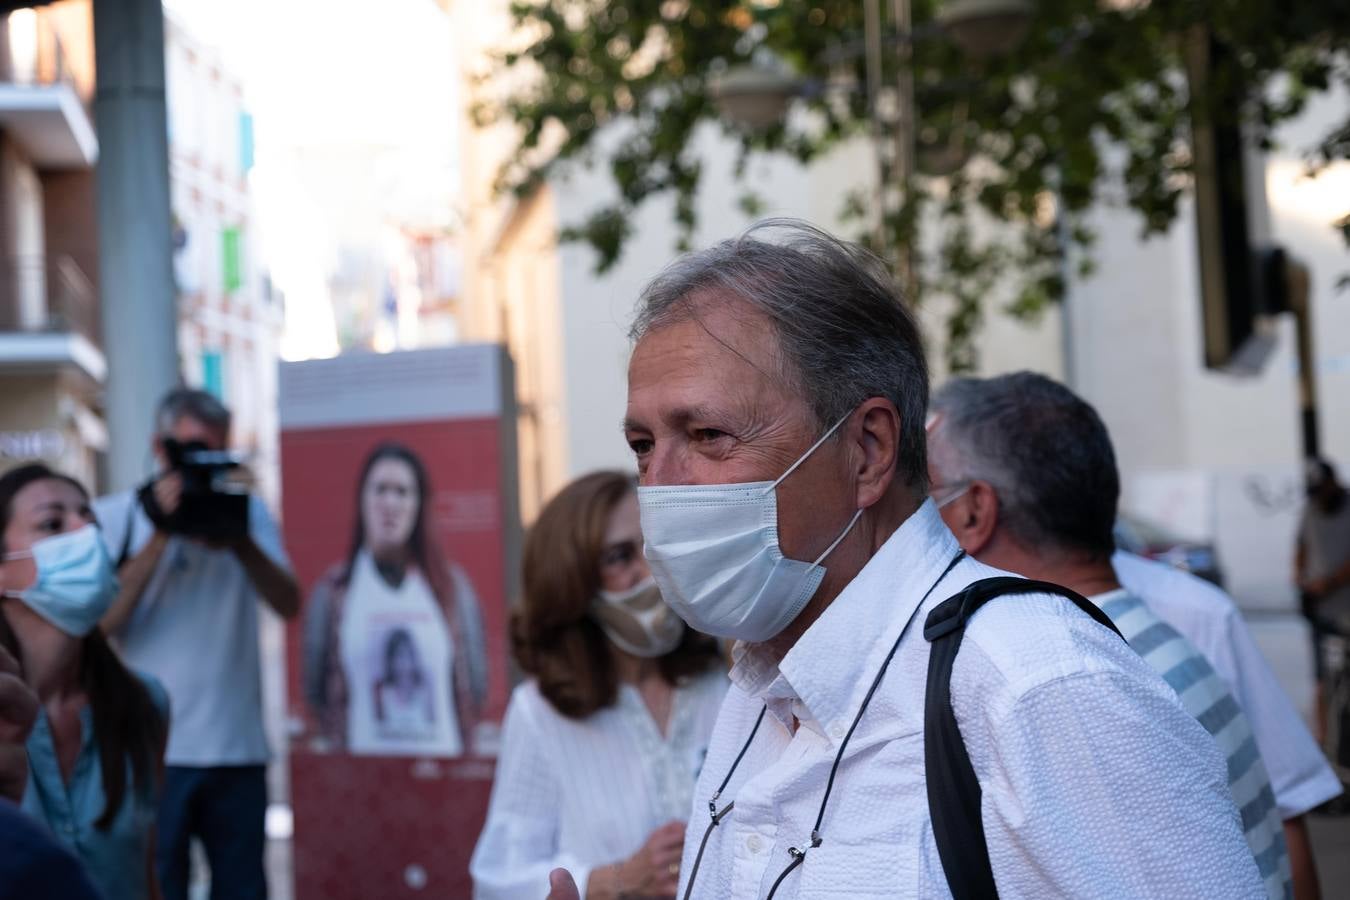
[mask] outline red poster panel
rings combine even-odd
[[[285,538],[307,598],[301,616],[288,633],[288,690],[296,900],[350,900],[469,896],[468,861],[486,811],[500,724],[508,694],[507,599],[513,593],[519,539],[512,383],[506,354],[493,344],[388,354],[363,354],[281,366],[281,458]]]

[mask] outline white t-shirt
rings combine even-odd
[[[1246,714],[1268,772],[1282,819],[1293,818],[1340,794],[1342,786],[1256,644],[1234,601],[1218,586],[1171,566],[1119,551],[1111,558],[1118,578],[1127,590],[1144,601],[1157,616],[1172,626],[1197,648],[1228,686]]]
[[[451,686],[454,649],[446,619],[427,581],[417,569],[410,569],[396,588],[382,578],[368,553],[361,551],[354,562],[340,625],[341,658],[349,693],[347,748],[352,754],[394,756],[459,756],[463,750]]]
[[[163,684],[172,702],[166,764],[182,766],[263,765],[269,756],[263,727],[259,654],[258,607],[262,600],[233,551],[211,549],[187,539],[172,536],[129,621],[114,637],[128,666],[151,674]],[[115,562],[121,553],[129,520],[132,528],[129,550],[133,556],[149,541],[154,529],[132,491],[100,498],[93,504],[110,554]],[[250,497],[249,534],[264,554],[281,566],[289,568],[278,527],[260,498]]]
[[[591,870],[627,859],[643,845],[652,831],[669,822],[689,818],[694,787],[728,683],[719,666],[677,688],[667,732],[662,735],[635,687],[621,684],[616,703],[581,720],[565,718],[543,696],[532,679],[514,690],[505,718],[501,748],[488,816],[471,861],[475,900],[536,900],[548,893],[548,874],[554,867],[568,868],[585,897]]]

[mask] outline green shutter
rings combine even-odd
[[[239,228],[225,228],[222,233],[223,241],[223,285],[225,293],[230,293],[239,289],[243,285],[241,255],[241,238]]]

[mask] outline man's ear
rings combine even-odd
[[[970,555],[976,557],[990,544],[998,527],[999,503],[997,492],[990,483],[980,480],[973,480],[963,495],[948,506],[946,519],[962,548]]]
[[[856,504],[859,509],[869,508],[885,496],[896,476],[901,426],[900,415],[894,404],[883,398],[870,398],[861,404],[845,427],[845,439],[851,442],[856,451],[854,460],[856,483]]]

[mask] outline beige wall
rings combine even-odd
[[[5,376],[0,396],[0,471],[5,471],[34,458],[34,454],[9,445],[12,437],[34,433],[54,433],[59,436],[60,450],[42,454],[39,458],[54,468],[77,479],[93,492],[97,492],[95,454],[86,445],[70,417],[64,414],[65,409],[79,401],[58,376]]]
[[[541,505],[563,485],[567,470],[564,409],[565,375],[562,360],[559,284],[553,192],[545,188],[520,207],[496,248],[483,261],[478,298],[498,324],[481,338],[505,343],[515,363],[516,392],[519,412],[518,431],[521,510],[523,521],[532,521]]]
[[[530,523],[544,502],[562,487],[567,477],[567,415],[564,402],[567,378],[563,365],[562,316],[556,233],[555,192],[547,186],[521,201],[494,191],[495,177],[514,146],[514,131],[505,124],[482,126],[473,118],[473,109],[495,86],[483,84],[477,76],[491,70],[491,54],[511,38],[509,5],[501,0],[476,0],[451,4],[463,85],[464,107],[460,110],[462,142],[461,167],[463,180],[461,245],[464,255],[464,291],[458,330],[465,341],[504,342],[516,367],[521,520]]]
[[[95,87],[95,65],[92,8],[91,0],[66,0],[37,9],[45,33],[43,52],[44,66],[54,66],[52,34],[59,38],[67,75],[72,78],[76,92],[87,103],[92,103]]]

